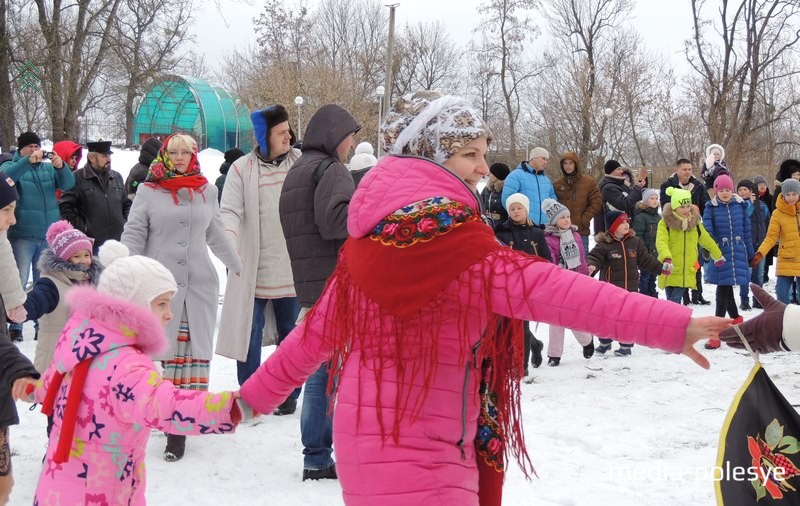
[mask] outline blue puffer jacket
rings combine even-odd
[[[51,163],[30,163],[27,155],[21,157],[17,151],[13,160],[0,165],[0,171],[4,172],[16,183],[16,187],[20,197],[16,207],[15,215],[17,223],[7,232],[10,240],[23,238],[32,239],[45,239],[47,229],[53,223],[61,219],[56,193],[56,189],[67,190],[73,187],[76,182],[73,175],[65,163],[62,169],[55,169]]]
[[[548,176],[543,172],[536,173],[533,168],[529,166],[527,162],[523,161],[516,169],[512,171],[506,179],[503,187],[501,199],[504,207],[508,197],[515,193],[521,193],[528,197],[530,201],[529,217],[534,224],[541,225],[546,225],[547,221],[541,207],[542,202],[548,198],[557,199],[553,185]]]
[[[742,200],[738,195],[734,195],[732,199],[727,203],[720,202],[716,197],[706,204],[703,216],[703,224],[721,250],[726,260],[722,267],[717,267],[712,263],[707,264],[709,282],[721,286],[734,286],[749,283],[750,277],[749,261],[754,254],[748,208],[750,204]]]

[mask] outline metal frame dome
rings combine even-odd
[[[253,128],[247,108],[236,94],[197,78],[178,75],[168,75],[147,90],[135,113],[131,143],[140,144],[150,137],[158,137],[162,139],[173,133],[186,133],[193,136],[197,141],[199,149],[213,148],[223,152],[234,147],[238,147],[246,152],[253,148],[254,143]]]

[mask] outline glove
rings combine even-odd
[[[724,256],[720,256],[719,258],[714,261],[714,265],[719,268],[720,267],[726,262],[726,260]]]
[[[234,425],[238,425],[240,422],[250,420],[259,416],[259,413],[253,410],[251,406],[239,396],[239,392],[238,391],[234,393],[234,402],[231,411],[231,419]]]
[[[674,267],[670,258],[668,258],[664,260],[662,267],[662,275],[667,276],[668,276],[673,272],[674,268]]]
[[[786,304],[778,301],[756,284],[750,283],[750,289],[764,309],[761,314],[738,325],[739,329],[752,349],[758,353],[769,353],[779,351],[790,351],[783,340],[783,321]],[[744,345],[732,326],[720,334],[720,339],[732,348],[744,349]]]
[[[749,264],[751,268],[755,268],[762,260],[763,256],[760,252],[756,252],[752,259],[750,260]]]

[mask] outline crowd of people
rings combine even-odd
[[[14,158],[0,165],[0,268],[0,308],[11,322],[0,338],[4,393],[0,433],[0,503],[7,499],[12,486],[8,426],[18,423],[14,399],[36,401],[48,417],[48,447],[36,493],[39,504],[59,489],[63,504],[90,502],[142,504],[145,492],[144,451],[151,428],[168,434],[164,457],[170,463],[186,456],[186,436],[229,433],[253,414],[293,415],[302,391],[300,426],[304,459],[303,480],[338,479],[348,503],[500,505],[505,468],[514,459],[528,477],[533,474],[522,427],[519,383],[534,367],[561,365],[567,328],[582,346],[584,359],[607,353],[629,358],[635,343],[686,355],[703,368],[709,365],[694,343],[740,345],[725,330],[737,323],[754,346],[767,351],[800,349],[800,336],[783,332],[782,319],[794,297],[800,269],[800,162],[788,160],[781,165],[773,195],[764,176],[734,182],[721,145],[710,145],[698,180],[691,160],[679,158],[674,173],[656,191],[645,170],[632,171],[609,159],[600,182],[585,173],[578,154],[566,151],[559,158],[560,177],[552,182],[546,172],[551,153],[538,146],[513,171],[505,163],[485,163],[493,132],[465,99],[423,91],[399,97],[380,129],[384,157],[377,161],[369,143],[354,144],[362,125],[340,105],[324,105],[310,118],[300,150],[285,107],[277,104],[251,113],[256,143],[251,152],[227,151],[219,180],[209,183],[199,166],[197,142],[184,132],[145,141],[127,180],[111,168],[111,142],[89,142],[83,168],[80,145],[62,140],[47,154],[35,132],[21,133]],[[240,391],[207,392],[213,353],[236,360]],[[716,317],[693,317],[688,304],[705,304],[702,272],[716,288]],[[35,319],[37,346],[33,363],[11,343],[22,339],[22,323]],[[219,283],[208,249],[228,268],[224,302],[215,336]],[[761,291],[770,257],[776,259],[776,302]],[[765,304],[762,315],[744,322],[738,310],[750,310],[749,282],[755,282],[753,307]],[[533,335],[531,321],[549,324],[548,345]],[[765,339],[757,329],[769,323],[778,337]],[[276,351],[262,362],[261,346],[275,342]],[[92,472],[101,466],[116,469],[104,479]]]

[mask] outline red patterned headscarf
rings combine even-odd
[[[197,155],[197,144],[189,135],[177,134],[168,137],[160,149],[158,154],[151,164],[146,175],[145,184],[151,187],[161,187],[171,192],[175,205],[179,204],[177,193],[181,188],[188,188],[190,195],[190,199],[193,199],[194,191],[198,191],[205,200],[204,189],[208,181],[206,177],[202,175]],[[170,143],[179,139],[183,140],[192,147],[192,157],[185,174],[175,170],[174,164],[169,155],[169,149]]]

